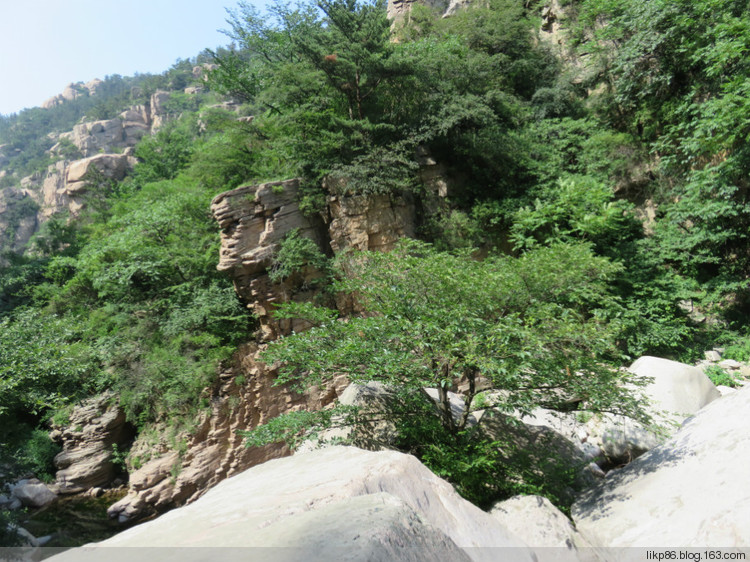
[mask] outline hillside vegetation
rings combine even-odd
[[[507,409],[553,404],[548,391],[564,390],[586,400],[580,407],[640,415],[637,405],[618,390],[617,366],[645,353],[690,361],[715,343],[731,344],[726,356],[748,359],[750,292],[748,104],[750,99],[750,14],[746,3],[733,0],[582,0],[563,2],[564,48],[544,38],[542,1],[490,0],[445,18],[420,5],[396,25],[389,21],[382,1],[320,0],[294,8],[279,4],[263,15],[243,3],[229,20],[233,47],[180,63],[160,77],[108,78],[105,93],[0,119],[0,143],[14,150],[0,184],[6,188],[49,165],[50,132],[63,133],[79,120],[109,118],[160,88],[184,89],[193,63],[217,63],[201,95],[178,94],[169,124],[136,145],[137,167],[122,183],[91,177],[87,207],[78,217],[54,216],[42,226],[22,255],[8,254],[0,275],[0,439],[3,464],[50,475],[54,446],[45,440],[44,423],[84,396],[112,389],[139,431],[159,422],[186,428],[208,401],[205,390],[240,343],[252,339],[253,321],[226,276],[217,272],[219,233],[208,207],[212,197],[239,184],[302,177],[302,210],[311,215],[324,209],[327,184],[346,194],[411,194],[420,210],[419,243],[402,245],[395,253],[351,262],[335,260],[293,237],[278,260],[278,278],[311,264],[324,273],[323,290],[357,292],[370,313],[350,322],[335,321],[335,311],[299,306],[281,313],[309,317],[318,327],[270,345],[268,360],[282,360],[285,380],[310,385],[342,370],[361,380],[381,378],[410,392],[427,385],[447,390],[457,377],[490,379],[495,387],[512,392]],[[406,402],[403,449],[413,452],[475,502],[487,502],[488,482],[496,496],[522,489],[556,493],[528,474],[509,471],[487,440],[447,417],[433,424]],[[451,188],[445,205],[429,213],[416,153],[426,153],[446,168]],[[226,97],[238,102],[244,119],[217,104]],[[299,418],[266,438],[299,429]]]

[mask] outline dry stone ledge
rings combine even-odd
[[[299,229],[301,235],[320,242],[316,224],[301,213],[297,202],[299,187],[299,179],[289,180],[242,187],[217,195],[212,202],[211,210],[222,231],[222,242],[218,270],[230,270],[245,276],[261,274],[267,270],[282,238],[292,230]]]
[[[534,559],[525,544],[493,517],[458,496],[453,487],[433,474],[414,457],[393,451],[373,452],[338,446],[267,462],[220,483],[195,502],[121,533],[93,547],[213,547],[287,547],[304,549],[305,559],[324,560],[341,559],[342,548],[350,560],[462,560],[467,558],[455,550],[460,547],[474,560],[497,560],[497,547],[515,547],[508,550],[516,560],[528,562]],[[445,549],[446,557],[419,549],[399,549],[413,545]],[[392,555],[395,551],[413,554],[412,558]],[[64,553],[54,561],[66,560]]]
[[[573,506],[572,515],[578,529],[594,546],[619,547],[750,547],[750,488],[747,483],[750,443],[747,421],[750,417],[750,388],[745,387],[732,394],[712,402],[687,421],[673,437],[622,469],[610,472],[601,484],[585,492]]]

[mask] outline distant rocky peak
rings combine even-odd
[[[85,83],[81,82],[73,83],[68,84],[61,93],[48,99],[42,103],[41,107],[47,109],[60,105],[67,101],[71,101],[83,95],[95,95],[99,90],[104,82],[97,78],[95,78],[90,81]]]

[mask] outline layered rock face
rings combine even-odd
[[[85,402],[74,409],[66,426],[54,430],[51,437],[62,442],[63,450],[54,458],[57,469],[55,487],[59,493],[66,494],[80,492],[93,487],[107,485],[114,479],[116,471],[113,462],[114,445],[122,445],[132,438],[132,431],[126,424],[125,414],[113,400],[113,396],[103,395]]]
[[[257,317],[259,325],[255,341],[240,347],[235,356],[235,364],[220,375],[218,384],[210,390],[212,410],[200,420],[183,456],[166,450],[130,475],[131,493],[109,509],[109,514],[123,522],[195,500],[208,489],[227,477],[273,458],[289,454],[289,449],[281,446],[248,449],[236,431],[251,429],[282,413],[299,408],[318,409],[334,402],[348,385],[344,376],[337,378],[328,387],[310,389],[302,396],[287,388],[273,386],[276,370],[258,360],[266,342],[307,326],[300,321],[277,320],[271,314],[276,303],[313,298],[314,290],[305,287],[305,279],[315,278],[316,271],[305,271],[284,283],[272,283],[268,274],[282,238],[294,230],[315,241],[323,251],[330,254],[334,245],[337,251],[352,247],[363,250],[391,248],[400,237],[414,232],[414,207],[403,198],[330,196],[326,213],[321,216],[306,217],[300,212],[298,203],[299,181],[295,179],[238,188],[217,196],[212,203],[212,211],[222,230],[222,243],[218,268],[230,273],[238,293]],[[137,441],[134,451],[141,447]]]
[[[236,365],[221,374],[215,387],[211,389],[211,411],[202,415],[192,436],[188,439],[185,452],[181,453],[164,448],[158,456],[130,474],[130,493],[108,509],[109,515],[122,523],[193,501],[222,480],[250,467],[291,453],[286,446],[276,444],[258,448],[246,448],[244,438],[236,431],[251,429],[282,413],[297,409],[320,409],[333,402],[346,385],[346,380],[342,377],[325,388],[311,388],[304,394],[298,394],[285,387],[273,387],[276,371],[258,360],[259,344],[250,343],[240,347],[236,355]],[[152,444],[136,442],[131,453],[136,455],[142,448],[158,455]]]
[[[212,202],[212,211],[222,230],[222,243],[218,269],[231,273],[237,292],[255,314],[260,323],[259,337],[261,341],[269,341],[298,329],[304,329],[304,325],[273,319],[271,315],[273,304],[290,300],[307,300],[312,296],[309,291],[293,290],[291,284],[304,285],[311,279],[292,280],[284,284],[273,284],[267,275],[282,239],[295,229],[304,237],[311,238],[326,255],[347,249],[387,251],[401,238],[414,235],[415,211],[413,204],[402,197],[381,195],[368,197],[334,195],[328,196],[326,212],[321,216],[305,217],[299,209],[299,179],[252,186],[246,186],[218,195]],[[301,276],[314,278],[316,272],[307,270]]]
[[[271,313],[274,303],[289,301],[293,289],[287,284],[273,284],[267,275],[283,237],[296,229],[301,236],[314,240],[321,248],[324,244],[325,227],[320,217],[304,217],[300,211],[298,203],[299,179],[255,185],[246,186],[218,195],[213,201],[211,207],[212,212],[222,230],[222,242],[218,270],[230,272],[238,294],[248,305],[260,323],[259,335],[262,341],[269,341],[301,327],[289,321],[279,321],[272,318]],[[296,300],[305,300],[310,296],[304,292],[296,295]]]

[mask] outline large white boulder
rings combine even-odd
[[[722,395],[702,370],[696,367],[670,360],[648,356],[644,356],[635,361],[628,370],[639,376],[652,378],[652,382],[645,387],[644,392],[651,401],[654,413],[666,412],[666,419],[679,423]]]
[[[750,387],[745,387],[737,392],[708,404],[692,418],[671,438],[622,469],[611,472],[600,485],[585,492],[573,506],[572,514],[579,531],[596,546],[619,547],[721,547],[750,546],[750,488],[747,481],[750,458],[750,431],[747,424],[750,417]]]
[[[507,500],[495,503],[490,511],[491,515],[528,544],[541,548],[535,551],[540,562],[560,562],[561,559],[579,562],[598,560],[589,543],[575,528],[568,518],[546,498],[534,495],[515,496]]]
[[[565,434],[575,442],[575,435],[580,439],[579,446],[586,446],[592,449],[598,448],[600,452],[599,464],[606,468],[626,464],[661,443],[676,432],[680,424],[703,407],[722,395],[700,369],[683,363],[645,355],[633,363],[629,369],[635,375],[650,379],[649,383],[639,391],[650,403],[647,409],[658,428],[647,427],[629,418],[608,413],[596,415],[582,424],[570,423],[572,419],[568,414]]]
[[[522,542],[491,516],[458,496],[451,485],[434,475],[414,457],[393,451],[371,452],[339,445],[264,463],[220,483],[196,501],[100,543],[96,547],[274,547],[274,555],[289,547],[289,560],[299,559],[314,560],[436,560],[466,560],[460,548],[473,560],[496,560],[498,547],[509,547],[514,560],[532,561],[532,555]],[[197,559],[188,554],[180,560]],[[129,549],[111,549],[113,554]],[[190,548],[197,556],[201,549]],[[64,554],[54,560],[66,560]]]

